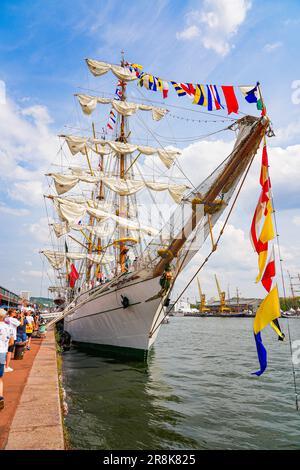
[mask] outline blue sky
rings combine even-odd
[[[274,179],[278,186],[274,186],[281,229],[281,241],[286,247],[287,267],[292,270],[298,269],[295,259],[299,252],[295,235],[299,232],[300,216],[297,182],[300,169],[299,155],[300,105],[292,101],[292,83],[300,79],[298,61],[298,42],[300,19],[300,5],[298,1],[203,0],[183,1],[179,0],[137,1],[92,0],[37,1],[2,1],[0,7],[0,79],[6,83],[7,105],[0,105],[0,156],[6,161],[1,176],[0,201],[0,214],[2,218],[0,284],[17,292],[27,288],[37,295],[41,293],[41,259],[35,251],[41,247],[43,235],[40,231],[40,218],[45,217],[43,200],[38,196],[42,184],[38,177],[54,158],[59,146],[54,135],[60,132],[65,124],[74,125],[78,119],[72,95],[83,87],[112,92],[110,77],[94,79],[88,71],[83,59],[89,57],[110,62],[118,62],[123,48],[129,61],[142,64],[146,70],[163,77],[184,82],[228,84],[251,84],[260,79],[265,100],[277,137],[270,141],[270,147],[274,148]],[[242,230],[245,238],[242,249],[251,251],[251,245],[246,243],[252,212],[258,196],[249,189],[247,193],[251,200],[242,199],[239,210],[231,220],[236,231]],[[181,137],[206,133],[206,129],[199,123],[184,127],[174,119],[173,132]],[[243,268],[232,262],[221,251],[211,269],[224,272],[224,263],[232,263],[231,284]],[[192,106],[187,98],[178,99],[172,91],[166,104],[185,106],[187,110],[175,111],[180,116],[189,117]],[[245,295],[258,293],[246,268],[242,282],[242,290]],[[253,109],[240,100],[243,112],[256,113]],[[213,294],[211,281],[203,282],[209,293]],[[146,92],[147,99],[161,100],[150,92]],[[104,124],[105,115],[97,114],[100,126]],[[161,131],[167,136],[168,127],[164,124]],[[132,96],[139,97],[133,85]],[[44,279],[42,283],[44,294],[47,283]],[[233,236],[239,236],[241,232],[234,232]],[[207,278],[213,274],[207,270]],[[252,178],[256,176],[254,167]]]

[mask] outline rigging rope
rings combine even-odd
[[[188,137],[176,137],[176,140],[180,142],[191,141],[197,141],[211,136],[216,134],[227,130],[231,130],[230,127],[227,126],[227,127],[219,129],[219,130],[209,133],[198,136]],[[163,136],[154,131],[153,132],[153,133],[162,139],[168,141],[172,141],[175,139],[170,139],[169,137]]]
[[[287,305],[286,298],[286,292],[283,271],[281,253],[278,229],[277,220],[274,202],[274,198],[272,190],[270,189],[272,205],[273,207],[273,214],[275,226],[276,234],[276,239],[279,258],[280,269],[281,273],[281,278],[284,297],[285,305]],[[296,373],[293,361],[292,341],[290,330],[289,318],[287,316],[287,321],[289,341],[289,345],[291,358],[292,368],[293,379],[295,398],[295,406],[297,411],[299,411],[298,389],[297,388]]]
[[[169,310],[164,316],[160,322],[156,327],[156,328],[149,333],[152,336],[159,327],[167,315],[171,311],[195,278],[203,267],[208,261],[211,256],[216,250],[219,242],[222,236],[229,219],[237,200],[241,190],[249,171],[253,161],[255,157],[255,153],[251,159],[249,163],[246,171],[237,192],[232,204],[217,238],[214,245],[209,253],[203,262],[197,270],[183,290],[181,292]],[[180,273],[180,269],[184,261],[184,259],[180,267],[177,272],[169,292],[168,295],[172,292],[175,282],[177,278]],[[164,306],[162,305],[157,318],[157,320]]]
[[[228,116],[214,113],[211,111],[205,111],[198,109],[193,109],[186,107],[182,106],[174,105],[168,103],[167,107],[171,107],[173,108],[185,110],[190,112],[194,112],[207,115],[216,117],[229,120],[230,120],[234,119]],[[157,104],[161,106],[166,107],[166,103],[164,102],[153,100],[146,98],[139,86],[137,89],[140,95],[142,96],[143,100],[152,104]],[[114,94],[95,89],[80,87],[76,87],[79,89],[103,94],[102,95],[102,97],[114,97]],[[240,111],[239,110],[237,114],[245,115],[248,113],[244,113]],[[135,95],[134,99],[138,101],[140,100]]]

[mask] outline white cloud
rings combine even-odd
[[[276,138],[275,140],[277,144],[278,143],[282,144],[290,142],[294,139],[299,137],[300,129],[300,120],[291,122],[286,126],[282,128],[275,130]]]
[[[42,271],[36,270],[22,270],[21,273],[22,275],[31,277],[40,278],[41,278],[43,274]]]
[[[18,209],[10,207],[1,202],[0,203],[0,213],[1,213],[7,214],[19,217],[17,216],[25,216],[29,214],[29,211],[26,209]]]
[[[293,225],[300,226],[300,216],[294,216],[292,220],[292,222],[295,224]]]
[[[38,220],[38,222],[33,223],[24,225],[25,227],[34,239],[38,241],[38,242],[45,243],[49,242],[49,233],[48,218],[44,217],[43,217]]]
[[[44,183],[44,173],[49,169],[49,165],[53,162],[57,152],[58,146],[58,142],[57,137],[53,134],[49,128],[51,121],[47,108],[43,106],[39,105],[21,108],[8,99],[5,105],[0,106],[0,116],[1,124],[0,135],[1,147],[0,151],[1,165],[1,172],[0,179],[3,179],[2,188],[7,192],[11,199],[20,201],[26,205],[42,205],[42,187]]]
[[[213,50],[218,54],[222,56],[227,55],[232,47],[231,42],[232,37],[237,34],[240,27],[244,22],[248,12],[251,7],[251,0],[204,0],[202,9],[191,11],[187,16],[187,27],[176,35],[177,39],[190,40],[198,35],[203,46],[207,49]]]
[[[20,201],[25,204],[33,206],[37,205],[42,205],[43,201],[43,181],[34,180],[32,181],[25,181],[17,182],[13,183],[12,189],[8,190],[9,195],[12,199]]]
[[[300,168],[300,145],[293,145],[285,148],[277,146],[272,147],[268,146],[268,151],[271,177],[276,201],[280,204],[280,208],[300,207],[299,194]],[[233,147],[234,141],[225,141],[221,140],[211,141],[207,141],[203,140],[192,144],[183,149],[180,159],[180,163],[186,174],[191,180],[195,186],[207,177],[231,152]],[[261,151],[259,150],[255,158],[239,199],[239,203],[244,207],[246,211],[252,210],[251,205],[249,209],[249,201],[253,201],[253,209],[258,197],[258,176],[260,171]],[[195,165],[197,165],[197,172],[195,172]],[[177,171],[176,176],[181,175]]]
[[[279,41],[274,43],[269,43],[265,45],[263,49],[264,51],[269,53],[273,52],[279,48],[283,46],[282,42]]]
[[[177,39],[181,39],[188,40],[196,37],[199,36],[199,30],[198,26],[194,25],[187,27],[186,29],[181,32],[177,32],[176,35]]]

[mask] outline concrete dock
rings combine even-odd
[[[10,366],[14,368],[14,372],[4,374],[4,385],[5,407],[0,413],[0,449],[11,450],[64,450],[64,443],[61,408],[60,403],[56,348],[54,333],[51,329],[44,340],[32,339],[32,350],[25,353],[24,359],[20,361],[12,361]]]

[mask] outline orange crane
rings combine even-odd
[[[219,310],[221,313],[228,312],[228,313],[230,312],[230,308],[226,306],[225,297],[226,295],[224,291],[221,291],[221,289],[216,275],[215,273],[215,278],[218,291],[220,302],[220,306]]]
[[[199,293],[200,298],[199,311],[202,313],[208,312],[211,310],[205,306],[206,304],[205,294],[203,294],[201,289],[199,277],[197,277],[197,281]]]

